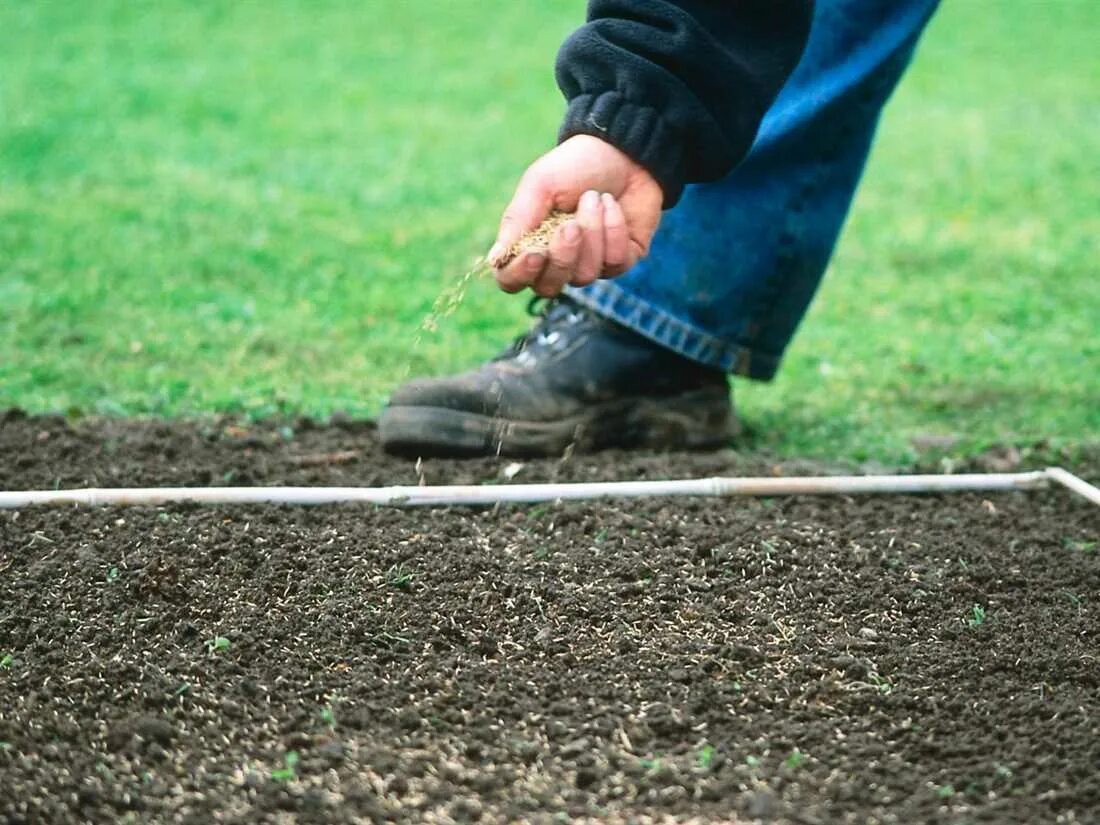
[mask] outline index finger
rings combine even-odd
[[[535,283],[544,271],[547,261],[547,255],[537,251],[529,251],[515,257],[501,268],[495,270],[495,275],[498,285],[504,292],[515,293]]]

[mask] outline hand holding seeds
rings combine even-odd
[[[554,297],[568,284],[584,286],[601,277],[613,277],[625,272],[647,253],[660,219],[663,194],[654,177],[620,150],[597,138],[581,134],[567,140],[536,161],[526,170],[502,219],[498,237],[487,257],[495,270],[499,286],[506,292],[517,292],[528,287],[541,296]]]

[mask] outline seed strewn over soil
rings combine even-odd
[[[616,502],[521,508],[398,511],[357,507],[53,509],[0,512],[0,818],[9,822],[283,821],[318,822],[560,822],[585,817],[608,822],[1091,822],[1100,819],[1100,510],[1062,491],[985,496]],[[407,463],[381,455],[370,425],[90,422],[0,414],[0,487],[176,484],[359,484],[504,482],[505,461]],[[514,481],[626,479],[814,470],[726,452],[704,455],[609,454],[523,464]],[[1100,470],[1100,452],[1079,454],[1073,468],[1095,480]]]

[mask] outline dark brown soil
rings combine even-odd
[[[9,822],[178,822],[573,821],[972,822],[1096,822],[1100,809],[1100,508],[1053,490],[983,496],[623,502],[497,509],[397,511],[361,507],[46,509],[0,512],[0,818]],[[92,485],[307,483],[377,484],[499,481],[505,461],[409,463],[381,456],[371,427],[66,421],[0,416],[0,489]],[[726,452],[712,455],[605,455],[559,462],[527,462],[515,480],[664,477],[777,471],[761,459]],[[1096,479],[1099,455],[1085,453],[1076,469]]]

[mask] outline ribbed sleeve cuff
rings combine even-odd
[[[580,134],[592,135],[614,145],[651,173],[660,185],[664,194],[664,209],[671,208],[680,199],[685,183],[685,167],[682,140],[655,109],[639,105],[628,100],[618,91],[609,91],[598,94],[580,94],[570,100],[559,135],[559,142]]]

